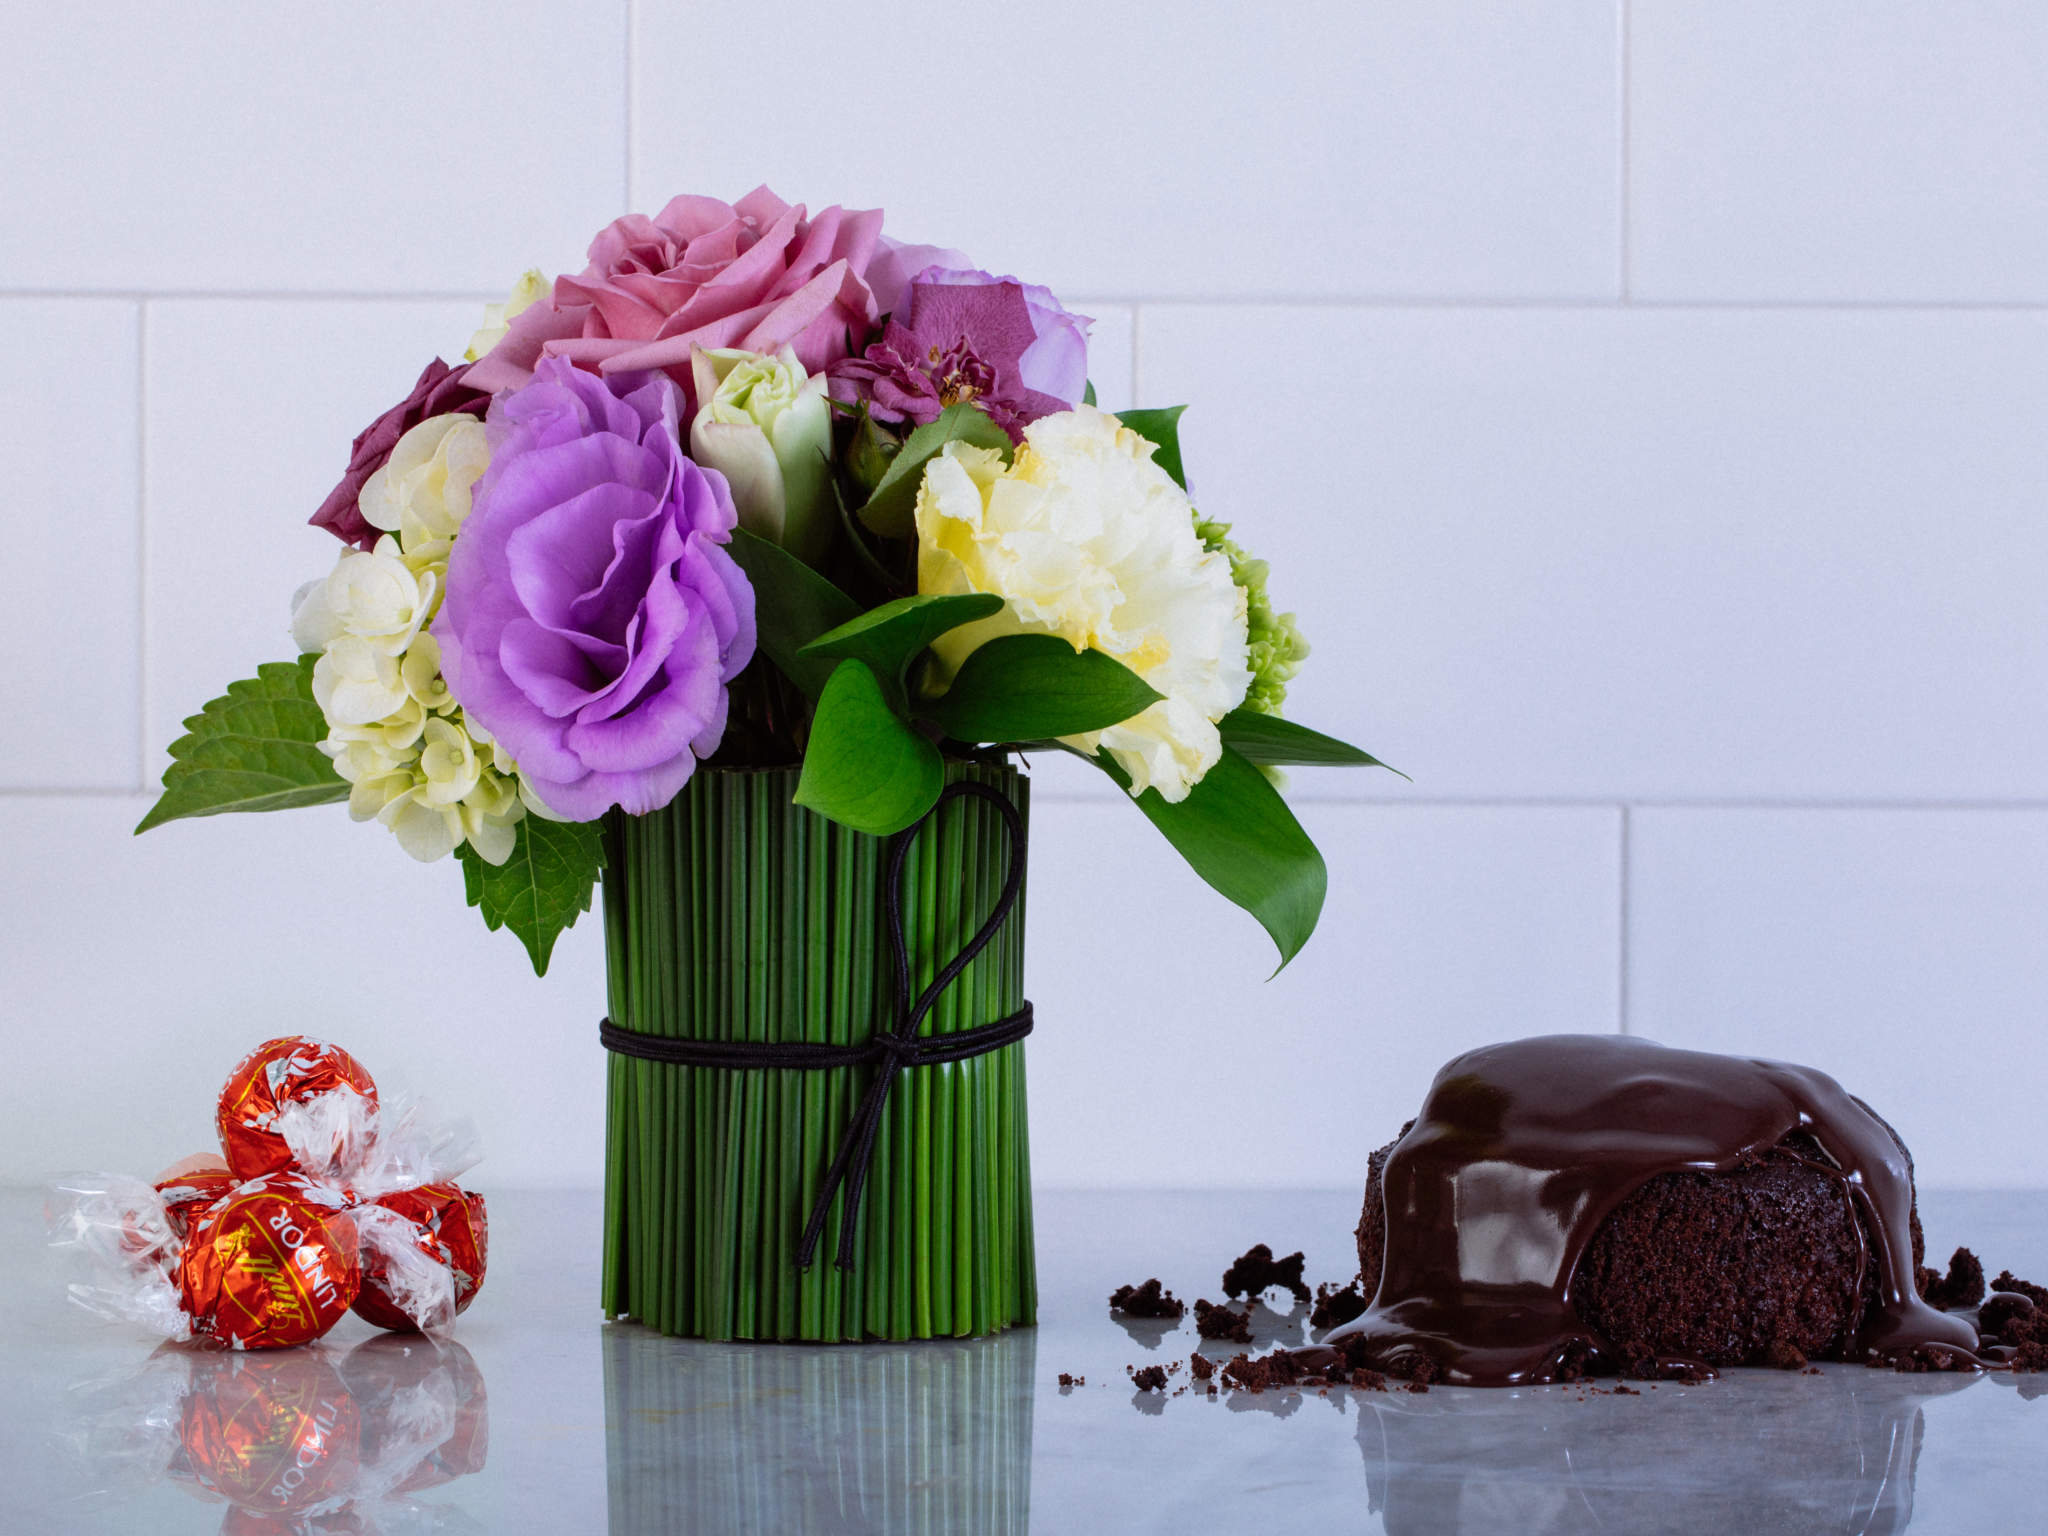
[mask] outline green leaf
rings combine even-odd
[[[1326,895],[1327,873],[1322,857],[1275,788],[1252,762],[1229,748],[1180,803],[1168,803],[1152,788],[1138,798],[1137,805],[1206,883],[1260,921],[1278,947],[1283,970],[1314,932]],[[1095,760],[1127,789],[1129,780],[1105,753]]]
[[[1133,410],[1117,413],[1121,423],[1154,444],[1157,450],[1153,460],[1185,490],[1186,486],[1178,432],[1178,421],[1185,409],[1185,405],[1166,408]]]
[[[801,653],[808,643],[860,614],[859,606],[823,575],[773,543],[736,528],[727,549],[750,582],[755,595],[757,646],[807,697],[817,700],[834,668],[830,659],[807,658]]]
[[[960,441],[976,447],[1001,451],[1007,463],[1012,444],[1008,434],[972,402],[963,401],[945,409],[935,421],[916,428],[905,441],[859,515],[865,526],[884,537],[904,537],[914,532],[914,510],[925,467],[948,442]]]
[[[935,804],[943,786],[944,768],[935,744],[912,728],[888,703],[876,674],[863,661],[849,658],[839,661],[818,702],[794,801],[860,832],[884,836],[905,829]]]
[[[1091,380],[1086,380],[1084,384],[1083,403],[1092,407],[1098,405],[1096,389]]]
[[[467,842],[458,849],[468,904],[479,909],[489,930],[509,928],[529,952],[536,975],[545,975],[556,939],[588,908],[603,861],[603,846],[599,824],[548,821],[529,812],[517,823],[514,848],[504,865],[489,865]]]
[[[905,708],[904,675],[910,662],[940,636],[961,625],[990,616],[1003,608],[1003,600],[992,593],[924,594],[896,599],[858,616],[810,642],[800,653],[804,658],[850,658],[862,661],[875,673],[892,705],[900,711]]]
[[[1068,641],[1047,634],[1018,634],[991,640],[970,653],[946,694],[923,709],[953,738],[965,742],[1022,742],[1104,729],[1136,715],[1163,696],[1113,657],[1091,648],[1077,652]]]
[[[1356,747],[1285,719],[1242,707],[1225,716],[1218,724],[1224,743],[1252,763],[1262,765],[1378,766],[1405,778],[1409,777]]]
[[[317,744],[329,734],[325,718],[310,689],[314,656],[259,666],[256,678],[230,683],[226,693],[183,722],[187,731],[169,747],[173,760],[163,775],[163,794],[135,829],[137,834],[174,819],[228,813],[278,810],[347,800],[351,788]]]

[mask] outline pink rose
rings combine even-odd
[[[710,197],[679,195],[651,219],[637,214],[616,220],[593,240],[584,272],[556,279],[551,295],[518,315],[499,344],[469,371],[471,386],[496,392],[526,384],[542,356],[560,356],[587,370],[607,374],[664,369],[686,395],[685,420],[695,411],[692,348],[739,348],[770,355],[789,343],[808,372],[820,372],[866,343],[880,312],[867,273],[880,245],[881,211],[849,211],[834,205],[812,219],[762,186],[732,205]]]

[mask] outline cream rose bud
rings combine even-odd
[[[725,476],[742,526],[812,563],[823,556],[832,528],[829,484],[832,431],[825,375],[808,375],[790,346],[771,357],[735,349],[697,349],[692,356],[699,409],[690,427],[690,457]]]
[[[951,442],[928,464],[916,504],[919,590],[926,593],[992,592],[1006,599],[1001,613],[944,634],[932,647],[947,681],[973,649],[998,636],[1024,632],[1056,634],[1078,649],[1096,648],[1124,663],[1165,697],[1110,729],[1064,738],[1082,752],[1107,751],[1129,778],[1133,795],[1155,787],[1168,802],[1181,801],[1222,754],[1217,721],[1244,701],[1249,684],[1247,603],[1224,555],[1207,549],[1197,535],[1188,496],[1153,460],[1154,446],[1109,415],[1084,406],[1035,420],[1007,470],[994,452]]]
[[[488,466],[490,455],[486,426],[471,415],[456,413],[433,417],[414,426],[399,438],[387,462],[368,478],[358,498],[358,509],[370,526],[398,535],[406,557],[417,569],[422,561],[446,557],[448,547],[470,510],[472,490]]]
[[[475,362],[488,354],[508,332],[511,321],[547,294],[551,285],[538,269],[529,269],[516,281],[505,303],[485,304],[483,325],[470,337],[464,356],[466,362]]]

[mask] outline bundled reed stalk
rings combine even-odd
[[[603,1287],[606,1312],[676,1335],[723,1340],[848,1341],[982,1335],[1034,1321],[1036,1300],[1022,1046],[1014,1043],[964,1061],[907,1068],[891,1090],[856,1224],[853,1268],[836,1267],[845,1193],[836,1194],[817,1255],[806,1270],[795,1263],[800,1235],[874,1066],[803,1070],[686,1066],[615,1054],[610,1057]],[[889,844],[793,805],[798,769],[703,769],[667,808],[646,816],[607,819],[604,905],[610,1018],[630,1031],[675,1038],[857,1045],[900,1022],[883,902]],[[1013,852],[996,808],[967,795],[946,800],[910,842],[900,881],[913,996],[957,955],[995,905]],[[992,942],[939,997],[918,1033],[945,1035],[1002,1018],[1022,1006],[1023,900]],[[1028,781],[1013,768],[954,762],[947,775],[993,787],[1028,817]]]

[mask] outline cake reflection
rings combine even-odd
[[[115,1500],[135,1499],[168,1482],[201,1499],[225,1501],[223,1536],[321,1536],[430,1528],[443,1533],[482,1529],[454,1507],[415,1496],[483,1469],[488,1449],[488,1411],[483,1379],[472,1357],[454,1340],[380,1334],[343,1353],[325,1345],[264,1352],[220,1351],[165,1345],[137,1373],[86,1389],[67,1427],[92,1489]]]
[[[1595,1530],[1684,1533],[1784,1530],[1876,1536],[1905,1531],[1912,1518],[1916,1463],[1925,1435],[1924,1403],[1981,1384],[1977,1374],[1907,1375],[1836,1366],[1822,1379],[1767,1378],[1791,1391],[1744,1392],[1739,1375],[1694,1390],[1634,1383],[1642,1395],[1610,1395],[1614,1384],[1505,1390],[1439,1390],[1425,1395],[1353,1393],[1371,1508],[1389,1536],[1514,1531],[1526,1536]]]
[[[610,1536],[646,1536],[680,1530],[772,1530],[783,1536],[846,1531],[1025,1533],[1029,1527],[1036,1329],[1024,1328],[991,1338],[819,1347],[674,1340],[631,1324],[612,1324],[603,1330]]]

